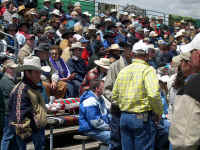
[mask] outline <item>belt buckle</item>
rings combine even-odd
[[[136,114],[137,119],[144,119],[144,118],[143,114]]]
[[[136,114],[137,119],[141,119],[145,122],[149,121],[148,120],[148,113],[139,113],[141,114]]]

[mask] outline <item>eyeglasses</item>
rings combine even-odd
[[[51,55],[58,55],[58,53],[51,53]]]

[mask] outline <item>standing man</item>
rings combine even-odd
[[[119,59],[112,64],[111,65],[109,70],[108,71],[105,82],[104,87],[104,96],[112,103],[111,108],[111,112],[112,116],[111,121],[111,140],[113,145],[112,146],[113,150],[121,150],[121,145],[120,126],[120,116],[121,114],[119,108],[116,104],[116,103],[112,101],[112,91],[114,84],[115,81],[119,72],[126,66],[130,64],[131,64],[132,58],[131,47],[132,46],[126,43],[121,43],[119,44],[123,49],[123,53],[121,57],[120,55],[120,59]]]
[[[147,58],[147,52],[143,49],[133,49],[134,57],[133,63],[124,68],[118,75],[112,92],[112,100],[117,102],[121,112],[120,125],[121,136],[122,148],[124,150],[154,150],[153,145],[154,145],[153,141],[152,130],[153,127],[152,112],[154,112],[158,122],[162,114],[162,104],[160,96],[159,86],[159,82],[157,78],[156,71],[146,62]]]
[[[1,143],[1,150],[5,150],[12,149],[17,146],[11,147],[13,146],[11,142],[15,142],[14,135],[11,130],[11,127],[9,126],[8,119],[8,106],[9,96],[16,83],[15,82],[16,73],[16,69],[18,66],[19,65],[15,64],[13,60],[8,59],[8,60],[5,61],[3,65],[3,76],[0,81],[0,92],[2,93],[2,97],[1,97],[4,104],[4,120],[3,135]]]
[[[199,94],[200,74],[199,72],[200,68],[200,48],[199,44],[200,40],[200,33],[198,33],[190,43],[186,45],[181,46],[181,55],[179,55],[179,58],[183,55],[191,51],[191,55],[190,59],[188,59],[182,58],[181,63],[181,67],[182,71],[187,78],[184,81],[184,85],[183,90],[179,90],[175,99],[173,106],[172,116],[170,129],[169,134],[169,138],[171,145],[172,143],[173,150],[198,150],[200,146],[200,119],[199,121],[200,115],[200,98]]]
[[[47,122],[46,119],[46,110],[44,101],[40,93],[41,93],[42,87],[37,85],[40,81],[41,70],[42,71],[39,57],[33,56],[29,56],[24,59],[22,69],[24,72],[24,76],[21,82],[18,83],[14,88],[11,93],[9,103],[9,108],[8,119],[10,124],[13,128],[13,131],[16,135],[17,146],[19,147],[19,150],[26,150],[26,145],[27,139],[31,138],[33,140],[34,146],[36,150],[41,150],[43,149],[43,145],[41,135],[41,129],[45,127]]]

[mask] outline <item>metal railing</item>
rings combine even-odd
[[[3,34],[6,38],[6,36],[12,38],[14,42],[14,46],[7,44],[9,43],[6,44],[2,41],[0,41],[1,48],[2,47],[4,47],[5,46],[13,49],[14,51],[14,53],[12,54],[6,53],[3,51],[4,52],[1,51],[0,55],[3,56],[1,55],[6,55],[7,57],[12,59],[16,61],[17,61],[17,54],[19,50],[19,48],[20,48],[16,38],[15,36],[9,34],[2,31],[0,31],[0,34]]]

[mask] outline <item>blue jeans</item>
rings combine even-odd
[[[16,143],[15,134],[12,127],[10,126],[8,120],[8,116],[5,116],[4,118],[4,122],[3,135],[1,143],[1,150],[16,150],[17,148]]]
[[[154,150],[154,137],[152,130],[153,126],[152,122],[151,113],[149,113],[148,120],[145,121],[142,119],[137,118],[136,114],[126,113],[127,112],[122,112],[120,120],[120,130],[121,134],[122,150]]]
[[[44,140],[44,129],[41,129],[41,130],[37,132],[33,132],[31,138],[33,142],[35,150],[44,150],[45,146],[44,143],[45,145]],[[26,150],[26,146],[27,142],[24,140],[23,140],[18,136],[16,136],[17,146],[18,144],[19,150]]]
[[[95,130],[88,132],[84,132],[84,134],[91,137],[95,139],[104,142],[102,143],[110,144],[110,135],[111,131],[106,131]]]
[[[120,128],[120,114],[112,113],[111,122],[111,136],[112,150],[121,150],[122,148],[121,143]]]
[[[68,91],[67,94],[68,95],[72,97],[79,97],[79,91],[81,84],[81,82],[77,80],[71,80],[73,81],[68,81],[67,84],[69,84],[67,88]]]
[[[156,125],[156,143],[155,141],[156,145],[156,148],[159,150],[161,150],[167,148],[169,145],[168,135],[169,131],[169,123],[167,119],[162,119],[158,125]]]

